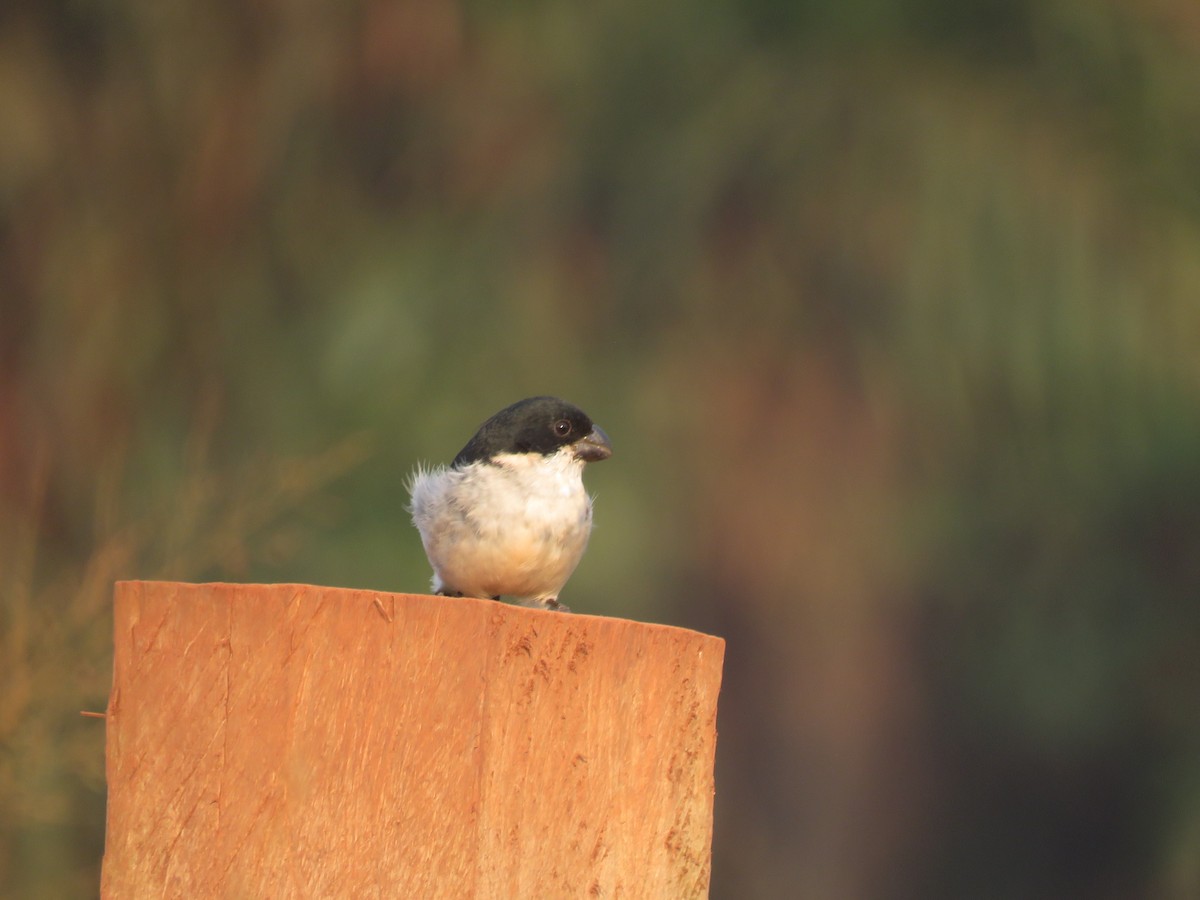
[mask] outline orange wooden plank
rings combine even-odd
[[[507,606],[485,601],[289,585],[196,585],[125,581],[116,585],[114,685],[107,718],[109,807],[102,889],[104,896],[434,897],[612,896],[681,898],[706,895],[709,873],[716,703],[724,646],[720,639],[670,627]]]

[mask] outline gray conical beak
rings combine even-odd
[[[604,430],[598,426],[593,426],[592,432],[577,441],[574,445],[576,456],[586,462],[600,461],[609,458],[612,454],[612,448],[610,440]]]

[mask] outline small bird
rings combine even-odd
[[[412,517],[434,572],[431,589],[441,595],[489,598],[512,597],[524,604],[567,611],[557,598],[580,561],[592,530],[593,504],[582,483],[584,464],[609,458],[613,452],[608,436],[579,408],[556,397],[540,396],[517,401],[489,418],[448,466],[418,467],[409,484]]]

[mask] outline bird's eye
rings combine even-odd
[[[571,433],[572,425],[567,419],[560,419],[554,423],[553,428],[557,436],[564,437]]]

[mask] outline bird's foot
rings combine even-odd
[[[541,602],[546,609],[564,612],[571,612],[570,608],[563,604],[556,598],[549,598]]]
[[[463,596],[462,592],[443,588],[437,591],[435,595],[447,597],[458,598],[464,597]]]

